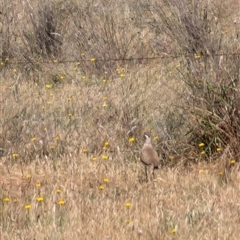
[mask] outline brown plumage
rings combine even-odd
[[[148,166],[152,166],[153,167],[153,171],[152,173],[154,176],[154,169],[157,169],[160,163],[159,158],[157,153],[153,147],[151,143],[151,139],[150,135],[146,134],[144,134],[145,140],[145,142],[140,153],[140,157],[141,161],[145,166],[146,179],[147,177],[147,168]]]

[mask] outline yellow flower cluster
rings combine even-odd
[[[134,136],[133,136],[129,138],[129,142],[132,143],[136,141],[134,140],[136,140]]]

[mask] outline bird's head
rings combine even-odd
[[[151,144],[151,137],[149,133],[144,133],[144,135],[145,143],[150,144]]]

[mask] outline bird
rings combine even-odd
[[[140,152],[140,159],[143,164],[145,167],[146,180],[148,179],[147,174],[147,167],[149,167],[149,166],[153,168],[153,172],[152,173],[154,177],[154,170],[159,168],[160,162],[159,157],[156,151],[153,147],[151,142],[151,138],[150,134],[146,133],[144,134],[145,142]]]

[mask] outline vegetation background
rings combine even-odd
[[[42,0],[38,1],[2,0],[0,15],[0,72],[0,108],[1,112],[0,125],[0,225],[1,239],[197,239],[238,239],[240,215],[239,159],[240,125],[239,93],[240,45],[240,0],[218,1],[172,0],[160,1],[150,0],[82,1]],[[139,151],[143,143],[143,132],[151,132],[153,144],[160,156],[161,166],[154,179],[145,180],[144,172],[139,160]]]

